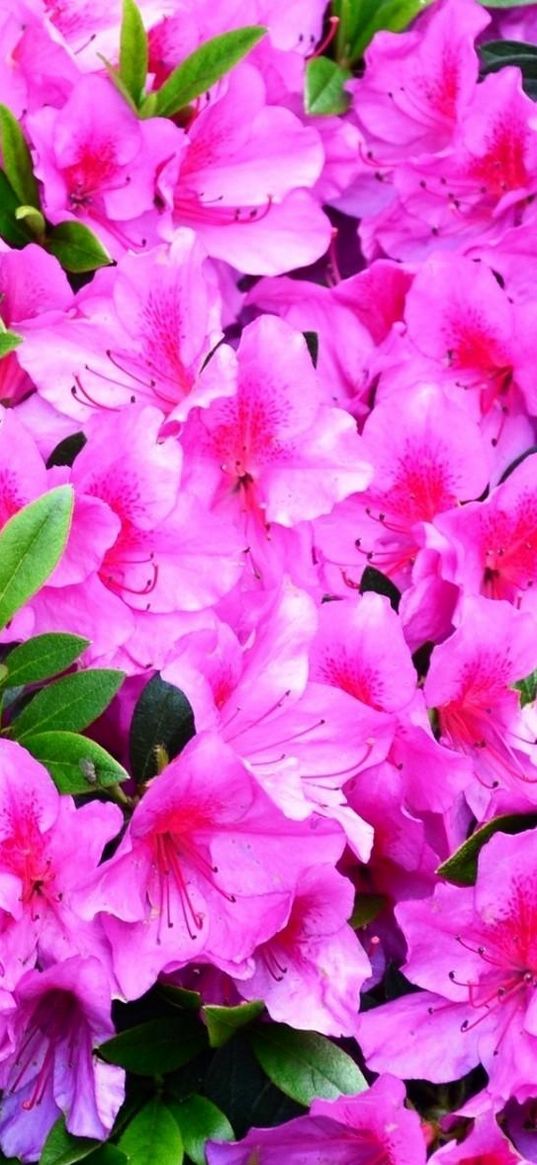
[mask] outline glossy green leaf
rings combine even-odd
[[[448,881],[460,886],[470,886],[476,883],[479,853],[483,847],[497,831],[512,835],[537,827],[537,813],[517,814],[503,815],[493,819],[477,830],[443,863],[439,866],[436,872]]]
[[[168,1106],[179,1128],[185,1152],[195,1165],[206,1165],[205,1145],[208,1140],[229,1141],[234,1140],[234,1131],[229,1121],[223,1112],[208,1099],[200,1095],[195,1094],[180,1102],[169,1102]]]
[[[68,538],[72,515],[74,495],[71,485],[63,485],[48,492],[15,514],[6,524],[0,533],[0,629],[6,625],[18,609],[24,605],[41,587],[59,562]]]
[[[99,1142],[94,1139],[75,1137],[66,1130],[64,1119],[62,1116],[53,1126],[45,1142],[38,1165],[73,1165],[77,1162],[88,1158],[91,1153],[99,1146]]]
[[[367,1082],[350,1056],[325,1037],[312,1032],[297,1031],[283,1024],[261,1024],[248,1034],[252,1048],[261,1066],[271,1081],[285,1094],[306,1107],[316,1098],[332,1099],[344,1094],[354,1095],[366,1089]]]
[[[0,103],[0,145],[2,156],[3,168],[10,184],[17,197],[19,203],[26,204],[39,208],[40,204],[38,189],[33,170],[31,155],[18,121],[6,105]]]
[[[306,65],[305,80],[304,102],[305,112],[310,115],[318,115],[330,116],[342,114],[346,111],[349,105],[350,97],[345,91],[344,84],[351,76],[349,69],[344,69],[337,63],[325,57],[321,56],[309,60]]]
[[[5,328],[0,321],[0,359],[8,355],[21,345],[24,338],[15,332]]]
[[[230,1007],[211,1005],[206,1005],[201,1009],[207,1026],[210,1046],[214,1048],[222,1046],[234,1035],[236,1031],[250,1023],[261,1014],[264,1009],[264,1004],[260,1001],[253,1001]]]
[[[245,1135],[250,1127],[268,1127],[281,1124],[304,1112],[304,1107],[297,1104],[282,1093],[268,1078],[255,1057],[248,1041],[249,1029],[247,1028],[214,1052],[204,1083],[204,1094],[226,1114],[232,1125],[238,1139]]]
[[[103,1145],[89,1156],[86,1159],[86,1165],[128,1165],[128,1160],[125,1154],[116,1146],[108,1143]]]
[[[170,1016],[149,1021],[126,1030],[100,1046],[98,1053],[100,1057],[110,1063],[116,1064],[137,1075],[162,1075],[174,1071],[190,1061],[207,1046],[207,1036],[203,1026],[196,1017],[190,1014],[186,1014],[179,1016]]]
[[[531,6],[535,4],[535,0],[480,0],[481,3],[488,8],[505,9]]]
[[[13,190],[3,170],[0,170],[0,236],[11,245],[19,248],[28,244],[31,240],[31,235],[25,228],[23,222],[18,222],[16,218],[16,212],[20,204],[20,200]]]
[[[30,639],[11,650],[4,661],[6,668],[5,685],[10,687],[37,683],[50,678],[68,669],[89,645],[89,641],[81,637],[65,633],[46,633]]]
[[[241,59],[245,57],[266,33],[266,29],[260,26],[248,26],[219,35],[204,43],[184,60],[172,73],[157,93],[155,113],[158,116],[172,116],[211,88],[220,78],[231,70]]]
[[[120,37],[119,77],[137,107],[142,97],[146,81],[148,65],[148,40],[140,11],[134,0],[123,0],[123,7]]]
[[[80,222],[72,220],[63,222],[51,228],[48,235],[46,244],[48,251],[56,257],[67,272],[74,273],[82,273],[91,272],[112,263],[112,259],[95,234],[86,226]]]
[[[136,705],[131,725],[129,745],[132,773],[138,783],[143,783],[156,774],[159,769],[157,748],[164,749],[169,759],[174,759],[195,733],[194,719],[192,709],[185,695],[176,687],[166,682],[157,673],[149,682],[144,689]]]
[[[377,894],[365,894],[358,892],[353,912],[349,921],[349,925],[355,930],[363,928],[370,924],[381,912],[387,904],[388,900],[384,896]]]
[[[105,710],[120,688],[124,678],[124,672],[110,669],[91,669],[73,673],[57,680],[38,692],[26,706],[10,727],[14,738],[22,742],[26,736],[57,731],[80,732],[90,726]]]
[[[184,1156],[182,1140],[179,1128],[170,1111],[159,1098],[155,1097],[139,1111],[120,1138],[119,1147],[126,1155],[129,1165],[181,1165]]]
[[[93,740],[67,731],[52,731],[25,735],[23,742],[25,748],[46,767],[60,792],[73,795],[94,793],[98,789],[124,782],[129,776],[125,769],[104,749]]]
[[[332,11],[340,20],[336,40],[336,54],[338,62],[346,67],[360,60],[365,50],[377,31],[382,29],[396,32],[405,29],[408,25],[433,0],[333,0]]]

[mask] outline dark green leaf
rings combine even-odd
[[[70,1165],[86,1158],[99,1146],[99,1142],[94,1139],[73,1137],[66,1129],[64,1119],[62,1116],[53,1126],[45,1142],[38,1165]]]
[[[69,534],[73,507],[73,491],[71,486],[63,485],[48,492],[15,514],[6,524],[0,534],[0,629],[6,625],[18,609],[24,605],[41,587],[55,568],[61,557]]]
[[[206,1165],[205,1144],[208,1140],[229,1141],[234,1139],[234,1131],[225,1114],[215,1105],[205,1097],[195,1094],[180,1102],[169,1102],[168,1106],[179,1128],[186,1153],[195,1165]]]
[[[397,32],[407,27],[417,14],[427,7],[431,0],[334,0],[332,7],[333,13],[339,17],[340,23],[336,40],[336,53],[338,62],[344,66],[349,66],[360,59],[376,32],[382,29]]]
[[[23,341],[23,337],[16,333],[4,327],[0,327],[0,359],[14,351]]]
[[[155,115],[172,117],[181,109],[211,88],[219,79],[233,68],[258,42],[266,34],[266,29],[259,26],[248,26],[219,35],[201,45],[178,66],[158,91],[155,111]]]
[[[159,1018],[126,1030],[103,1044],[98,1051],[99,1056],[108,1062],[119,1065],[137,1075],[163,1075],[179,1068],[190,1061],[207,1046],[207,1036],[204,1028],[197,1018],[189,1014],[176,1017],[172,1015],[165,1018]]]
[[[123,0],[123,8],[120,38],[119,77],[137,107],[142,97],[146,81],[148,65],[148,40],[141,14],[134,0]]]
[[[63,222],[51,228],[47,238],[47,249],[56,257],[67,272],[76,273],[90,272],[112,263],[112,259],[95,234],[86,226],[80,222],[72,220]]]
[[[235,1033],[239,1029],[250,1023],[261,1014],[264,1009],[263,1001],[254,1001],[230,1007],[211,1005],[207,1005],[202,1008],[202,1013],[206,1021],[210,1046],[216,1048],[224,1045]]]
[[[59,791],[71,795],[92,793],[101,788],[120,783],[128,779],[128,774],[124,768],[98,744],[88,738],[66,731],[50,731],[24,737],[24,747],[47,768]]]
[[[24,224],[16,221],[16,212],[20,202],[9,182],[3,170],[0,170],[0,236],[14,247],[23,247],[31,241],[31,235],[24,228]]]
[[[86,443],[87,439],[82,432],[77,432],[65,438],[58,444],[50,455],[47,462],[47,468],[57,465],[63,465],[72,466],[76,457]]]
[[[127,1165],[127,1157],[117,1146],[110,1144],[105,1144],[87,1158],[86,1159],[86,1165]]]
[[[4,661],[7,669],[5,680],[6,686],[21,686],[40,682],[56,675],[68,669],[89,645],[89,641],[81,637],[65,633],[47,633],[30,639],[11,650]]]
[[[537,46],[516,41],[493,41],[485,43],[478,49],[481,61],[480,73],[482,77],[500,70],[507,66],[519,67],[522,74],[523,87],[530,97],[534,96],[534,90],[537,84]],[[510,467],[502,476],[502,480],[510,473]]]
[[[535,0],[480,0],[481,3],[488,8],[492,8],[505,9],[531,6],[535,4]]]
[[[19,204],[28,204],[39,209],[40,203],[38,189],[33,170],[31,155],[18,121],[6,105],[0,103],[0,145],[2,154],[3,168],[10,184],[17,197]]]
[[[305,331],[303,334],[313,366],[317,368],[319,349],[319,337],[317,332],[311,331]]]
[[[476,830],[447,860],[438,867],[437,873],[448,881],[460,886],[471,886],[476,882],[479,855],[482,848],[496,832],[500,832],[512,835],[534,828],[537,824],[537,813],[514,815],[505,815],[495,818]]]
[[[298,1103],[308,1106],[316,1098],[332,1099],[344,1094],[354,1095],[367,1088],[367,1082],[350,1056],[325,1037],[312,1032],[297,1031],[283,1024],[261,1024],[249,1033],[250,1042],[257,1059],[268,1076],[279,1089]]]
[[[342,68],[335,62],[325,57],[321,56],[310,59],[306,64],[304,102],[305,112],[310,115],[334,116],[346,112],[350,101],[349,95],[345,92],[344,85],[351,76],[350,70]]]
[[[180,1132],[178,1126],[169,1110],[157,1096],[139,1111],[120,1138],[119,1147],[125,1154],[130,1165],[181,1165],[184,1155]]]
[[[26,706],[11,727],[12,736],[19,741],[27,736],[58,731],[80,732],[90,726],[105,710],[121,686],[125,673],[110,669],[92,669],[77,672],[61,678],[39,691]]]
[[[537,697],[537,670],[531,673],[531,674],[515,684],[514,686],[521,694],[521,704],[524,708],[525,704],[532,703]]]
[[[400,603],[401,593],[392,581],[380,571],[373,567],[367,566],[363,572],[360,584],[360,593],[363,594],[369,591],[386,596],[390,601],[392,608],[397,612]]]
[[[156,774],[159,768],[156,751],[158,747],[164,748],[169,758],[173,760],[195,733],[194,719],[192,709],[186,697],[180,690],[165,681],[157,674],[149,682],[144,689],[136,705],[131,725],[129,743],[132,772],[137,782],[143,783]]]
[[[377,894],[368,894],[358,893],[352,916],[349,920],[349,924],[356,930],[366,927],[370,923],[378,916],[387,904],[387,900],[384,896]]]
[[[304,1109],[286,1096],[269,1081],[253,1054],[244,1034],[239,1031],[234,1038],[215,1052],[205,1079],[203,1091],[228,1117],[238,1138],[242,1137],[250,1127],[270,1127],[275,1126],[304,1113]]]
[[[182,1010],[195,1011],[199,1011],[202,1003],[201,993],[176,986],[170,984],[158,982],[157,988],[160,995],[164,997],[169,1004]]]

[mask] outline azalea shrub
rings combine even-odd
[[[523,1165],[537,1161],[537,106],[537,4],[454,0],[0,0],[0,1161],[17,1165],[322,1165]]]

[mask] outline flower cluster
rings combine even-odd
[[[150,768],[109,796],[71,797],[7,726],[0,740],[0,1147],[7,1156],[35,1162],[59,1117],[71,1136],[107,1140],[124,1099],[125,1069],[94,1052],[115,1034],[117,1013],[159,985],[182,998],[194,988],[205,1005],[238,1009],[262,1001],[261,1032],[276,1024],[345,1041],[374,1084],[359,1096],[319,1092],[308,1113],[227,1146],[216,1137],[206,1150],[210,1165],[319,1162],[406,1165],[537,1161],[537,834],[537,515],[535,341],[537,305],[537,110],[515,66],[480,76],[478,50],[491,19],[478,0],[434,0],[405,32],[378,31],[356,76],[343,72],[339,108],[319,112],[302,97],[312,65],[323,61],[328,16],[324,0],[139,0],[1,0],[0,13],[0,132],[7,228],[0,212],[0,527],[55,486],[70,485],[75,505],[65,553],[49,578],[1,631],[2,651],[53,631],[87,637],[81,667],[122,669],[124,685],[89,734],[129,769],[128,729],[152,683],[180,692],[196,726],[182,750],[156,730]],[[203,48],[249,32],[250,41],[223,69],[191,95],[184,73]],[[495,37],[537,39],[534,16],[495,19]],[[434,1114],[412,1081],[437,1087]],[[147,53],[140,81],[134,52],[141,37]],[[13,148],[13,117],[23,131]],[[417,1111],[405,1107],[407,1082]]]

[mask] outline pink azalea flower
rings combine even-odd
[[[161,171],[176,159],[184,147],[183,132],[166,119],[139,120],[110,82],[102,77],[87,75],[78,81],[61,110],[44,107],[28,116],[27,123],[36,159],[36,173],[43,185],[43,201],[47,217],[55,223],[76,217],[96,232],[116,258],[128,247],[144,247],[150,234],[152,241],[157,241],[157,213],[155,203]]]
[[[184,420],[191,406],[205,407],[215,397],[233,394],[235,386],[235,355],[228,345],[220,345],[222,304],[216,274],[192,231],[185,228],[176,232],[172,246],[160,245],[144,253],[123,255],[115,269],[100,271],[77,298],[77,316],[63,320],[43,334],[31,337],[24,354],[26,365],[43,398],[65,414],[85,423],[96,409],[116,410],[133,402],[157,405],[171,419]],[[205,368],[205,362],[215,347],[215,351]]]
[[[212,733],[199,734],[167,769],[155,779],[134,813],[127,832],[113,858],[104,865],[80,895],[79,907],[86,917],[101,913],[103,927],[112,945],[115,973],[127,999],[143,994],[161,970],[178,968],[201,958],[227,970],[243,962],[260,943],[282,928],[288,916],[298,876],[315,860],[335,863],[343,850],[344,836],[337,825],[316,819],[302,824],[287,821],[261,790],[237,756]]]
[[[537,774],[534,736],[528,732],[520,707],[519,694],[512,689],[515,682],[530,674],[537,666],[537,653],[534,618],[527,613],[517,611],[505,601],[492,602],[480,597],[469,597],[464,600],[459,626],[446,641],[435,648],[424,686],[424,694],[428,707],[436,709],[441,742],[471,758],[476,779],[469,793],[473,810],[480,816],[491,802],[491,792],[500,786],[534,801],[537,795]]]
[[[535,897],[537,845],[534,831],[513,836],[496,833],[480,854],[476,888],[437,887],[431,899],[402,903],[395,911],[409,946],[404,975],[425,990],[402,997],[359,1017],[359,1038],[369,1067],[376,1072],[387,1067],[408,1079],[425,1077],[435,1083],[456,1079],[481,1062],[489,1077],[485,1098],[498,1111],[511,1096],[521,1101],[533,1095],[537,1056],[535,1009],[536,956],[535,939]]]
[[[423,523],[430,523],[439,514],[461,501],[479,496],[488,483],[489,467],[487,454],[477,426],[432,383],[410,388],[398,398],[398,425],[393,424],[394,401],[391,396],[377,405],[370,414],[363,431],[363,445],[373,466],[373,480],[361,497],[353,498],[346,504],[350,538],[345,550],[345,523],[340,507],[315,527],[315,542],[328,561],[341,565],[343,581],[357,584],[368,563],[393,579],[399,587],[409,586],[411,571],[421,543]]]
[[[392,719],[358,703],[344,691],[318,683],[308,683],[308,656],[316,623],[314,604],[306,594],[286,584],[258,619],[258,628],[242,649],[235,635],[226,625],[193,633],[177,645],[162,673],[164,678],[184,691],[193,706],[197,728],[215,730],[246,763],[254,778],[288,818],[302,820],[316,813],[340,821],[357,853],[366,861],[371,848],[372,834],[358,814],[350,811],[341,790],[348,777],[385,756],[393,733]]]
[[[30,244],[22,250],[10,250],[5,246],[0,252],[0,283],[1,319],[6,328],[11,329],[24,339],[28,331],[39,342],[39,336],[46,337],[47,331],[63,318],[73,301],[73,296],[66,277],[58,261],[36,245]],[[4,403],[14,404],[30,391],[33,385],[19,357],[22,353],[22,346],[2,358],[0,365],[0,400]]]
[[[313,262],[323,254],[330,242],[330,223],[305,189],[315,184],[323,165],[323,151],[317,132],[310,126],[306,127],[287,109],[266,105],[264,84],[260,74],[250,65],[242,64],[220,83],[216,96],[196,116],[188,131],[188,144],[180,165],[178,182],[174,194],[174,222],[194,227],[211,255],[224,260],[243,271],[255,274],[276,274]],[[248,109],[248,118],[236,115],[240,109]]]
[[[209,1165],[249,1165],[258,1158],[265,1165],[280,1165],[283,1159],[287,1165],[321,1165],[328,1160],[335,1165],[371,1165],[387,1161],[392,1165],[425,1165],[425,1142],[417,1114],[404,1108],[405,1086],[393,1077],[385,1075],[376,1081],[371,1088],[355,1097],[341,1096],[333,1101],[314,1100],[308,1115],[271,1129],[252,1129],[242,1141],[235,1145],[208,1143],[206,1152]]]
[[[371,470],[362,457],[361,444],[353,420],[342,409],[333,409],[326,405],[302,335],[277,318],[265,316],[245,328],[239,349],[239,377],[236,397],[215,402],[201,414],[190,416],[182,439],[193,488],[203,490],[205,496],[234,513],[246,533],[251,525],[277,523],[286,527],[330,511],[337,500],[368,485]]]
[[[446,555],[445,572],[448,578],[458,584],[466,594],[483,594],[490,599],[505,599],[515,605],[533,610],[535,603],[532,591],[537,574],[537,488],[534,457],[529,457],[517,467],[504,483],[496,487],[483,502],[469,504],[459,509],[446,512],[437,519],[436,525],[448,540],[455,553]]]
[[[477,1165],[484,1162],[488,1165],[525,1165],[524,1161],[508,1138],[500,1129],[493,1115],[489,1114],[477,1120],[468,1135],[460,1143],[450,1142],[432,1155],[429,1161],[435,1165]]]
[[[366,68],[364,77],[348,86],[353,90],[357,120],[374,139],[373,154],[379,153],[383,162],[438,151],[451,144],[455,130],[462,120],[474,94],[478,77],[478,61],[474,46],[475,37],[490,21],[490,17],[470,0],[442,0],[410,30],[402,34],[379,32],[365,53]]]
[[[71,797],[59,795],[47,771],[18,744],[4,739],[1,743],[0,814],[0,898],[2,941],[1,977],[3,986],[12,987],[20,977],[22,970],[39,960],[42,965],[77,954],[96,954],[105,959],[103,940],[98,928],[83,922],[73,906],[73,897],[80,878],[99,862],[105,844],[115,836],[123,820],[117,806],[92,801],[77,810]]]
[[[0,1077],[4,1091],[0,1121],[0,1145],[9,1157],[16,1155],[26,1161],[36,1160],[51,1127],[61,1115],[65,1115],[67,1130],[76,1136],[103,1139],[109,1133],[124,1097],[124,1070],[95,1059],[92,1051],[115,1033],[110,1014],[110,989],[107,974],[98,959],[73,957],[43,971],[32,970],[21,976],[14,993],[15,1010],[11,1019],[14,1043],[14,1051],[0,1066]]]
[[[237,983],[240,993],[245,999],[263,999],[272,1018],[303,1030],[310,1029],[336,1036],[354,1034],[361,987],[371,972],[370,964],[356,936],[346,921],[353,909],[354,896],[352,884],[330,867],[318,865],[301,875],[289,917],[283,929],[254,951],[255,970],[252,976]]]

